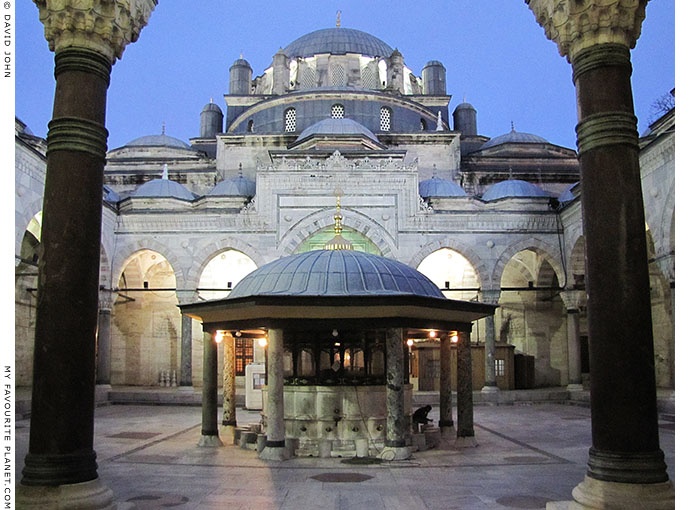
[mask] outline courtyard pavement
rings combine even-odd
[[[583,480],[591,441],[589,408],[549,403],[502,406],[475,406],[476,448],[457,450],[446,444],[414,455],[410,461],[369,465],[351,465],[338,458],[297,458],[282,462],[259,460],[256,452],[233,446],[203,448],[195,446],[200,435],[201,409],[195,406],[106,405],[96,408],[95,439],[100,478],[115,494],[117,501],[134,503],[138,509],[213,510],[218,509],[251,510],[255,509],[320,510],[529,509],[544,508],[547,501],[568,500],[573,487]],[[675,480],[675,430],[673,422],[661,419],[660,438],[670,477]],[[29,419],[17,421],[17,475],[21,472],[28,447]],[[259,423],[259,413],[238,409],[238,424]],[[438,407],[429,416],[438,421]]]

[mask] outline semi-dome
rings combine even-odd
[[[466,192],[461,186],[454,182],[439,178],[434,176],[430,179],[419,182],[419,193],[422,198],[437,197],[458,197],[467,196]]]
[[[510,197],[551,197],[549,194],[536,185],[522,180],[506,180],[497,183],[488,188],[481,198],[485,201],[489,201]]]
[[[224,180],[220,182],[210,191],[208,195],[219,196],[238,196],[247,197],[254,196],[256,192],[256,184],[254,181],[247,179],[242,176]]]
[[[398,261],[359,251],[345,250],[315,250],[281,258],[262,266],[242,279],[232,291],[230,298],[257,296],[376,296],[408,295],[446,299],[438,287],[420,272]]]
[[[318,134],[331,135],[345,135],[360,134],[378,142],[378,137],[367,128],[361,124],[349,118],[342,118],[338,119],[328,118],[313,124],[302,131],[296,141],[302,140],[312,135]]]
[[[518,132],[513,129],[510,132],[490,139],[482,145],[481,149],[484,149],[506,143],[534,143],[538,144],[549,143],[546,139],[537,135],[529,133]]]
[[[353,29],[336,27],[318,30],[307,34],[293,41],[284,49],[284,53],[290,58],[301,57],[309,57],[319,54],[339,54],[354,53],[374,57],[378,56],[388,57],[392,54],[393,50],[389,45],[376,37],[367,33]]]
[[[190,146],[182,140],[166,135],[163,133],[158,135],[150,135],[139,137],[129,142],[124,146],[131,147],[137,147],[141,146],[152,147],[170,147],[186,149],[190,149]]]
[[[182,184],[166,179],[162,179],[154,179],[145,183],[135,190],[132,196],[137,197],[164,198],[176,198],[189,201],[194,200],[195,196],[186,188]]]

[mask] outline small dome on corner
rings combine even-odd
[[[210,196],[234,196],[251,197],[255,195],[256,191],[256,184],[254,181],[247,179],[242,176],[238,176],[230,179],[226,179],[218,183],[208,194]]]
[[[482,197],[482,200],[489,201],[505,198],[514,197],[551,197],[551,195],[543,190],[537,185],[521,180],[506,180],[497,183],[488,188]]]
[[[422,198],[437,197],[460,197],[467,196],[467,194],[463,188],[454,182],[443,179],[434,176],[430,179],[419,182],[419,194]]]
[[[136,189],[132,195],[132,197],[167,198],[175,198],[190,201],[195,199],[194,194],[181,184],[167,179],[158,178],[145,183]]]
[[[530,133],[518,132],[513,128],[510,132],[490,139],[482,145],[481,149],[485,149],[507,143],[528,143],[539,144],[550,143],[545,138]]]

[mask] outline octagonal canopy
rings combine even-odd
[[[347,250],[315,250],[279,259],[259,268],[242,279],[231,293],[231,299],[249,296],[271,295],[290,296],[312,296],[411,295],[446,299],[438,287],[423,274],[404,264],[394,260],[363,252]]]

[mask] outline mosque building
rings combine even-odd
[[[577,152],[511,126],[509,132],[492,137],[478,134],[482,113],[464,101],[451,112],[444,64],[432,59],[419,71],[408,68],[402,52],[371,34],[338,26],[309,33],[280,48],[260,74],[243,57],[232,63],[223,106],[212,102],[201,108],[199,133],[184,141],[164,132],[141,136],[107,153],[102,220],[97,378],[99,384],[140,386],[173,385],[201,387],[203,336],[200,324],[177,307],[224,297],[249,273],[281,258],[322,249],[337,235],[354,250],[389,259],[423,273],[446,298],[499,305],[493,315],[474,323],[470,336],[476,390],[566,386],[576,389],[588,380],[587,311],[584,286],[586,268],[579,185],[579,166]],[[641,140],[642,185],[645,199],[651,284],[657,386],[674,387],[674,116],[672,111],[653,124]],[[46,142],[16,120],[16,369],[18,386],[31,385],[38,260],[40,256]],[[410,381],[417,390],[438,390],[441,354],[428,326],[411,335]],[[256,333],[236,336],[235,368],[241,386],[247,366],[264,360]]]

